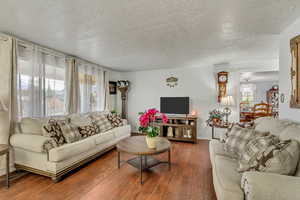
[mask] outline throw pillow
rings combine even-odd
[[[91,118],[89,116],[82,114],[71,114],[68,116],[70,119],[70,123],[72,123],[74,125],[79,126],[83,126],[90,125],[92,122]]]
[[[102,114],[104,115],[101,115],[93,116],[92,121],[93,119],[93,124],[97,125],[100,129],[100,132],[105,132],[113,128],[113,127],[109,120],[107,119],[106,115]]]
[[[81,135],[82,138],[86,138],[93,135],[100,133],[99,127],[95,124],[90,124],[92,125],[81,126],[77,127],[80,135]]]
[[[257,171],[264,172],[275,173],[283,175],[294,175],[294,174],[296,170],[299,158],[299,147],[297,141],[293,140],[286,140],[270,146],[263,152],[257,156],[257,165],[252,167]]]
[[[268,136],[257,137],[248,142],[248,143],[245,147],[241,153],[241,155],[239,161],[238,171],[241,172],[247,171],[253,167],[253,165],[257,165],[256,160],[257,155],[265,150],[270,145],[278,143],[279,141],[278,137],[272,135],[268,135]]]
[[[20,125],[21,131],[24,135],[25,134],[42,135],[42,128],[43,124],[42,121],[36,118],[22,118],[21,121]]]
[[[263,133],[255,131],[253,128],[243,128],[238,125],[236,125],[232,127],[232,128],[227,134],[227,138],[225,139],[225,143],[224,147],[225,151],[226,151],[232,155],[232,156],[237,158],[241,156],[241,153],[242,151],[250,140],[256,137],[263,136],[268,134],[270,133]]]
[[[58,147],[58,146],[54,139],[50,138],[51,139],[46,140],[42,146],[42,152],[46,153],[48,152],[52,149]]]
[[[49,119],[47,123],[43,126],[43,134],[44,136],[52,138],[55,142],[57,146],[60,146],[66,143],[66,141],[62,133],[61,127],[60,126],[57,120],[53,119]]]
[[[243,171],[247,170],[264,172],[281,174],[282,175],[294,175],[295,171],[296,171],[299,158],[299,146],[296,140],[289,140],[281,141],[277,138],[271,143],[261,151],[260,151],[255,155],[251,158],[251,162],[248,165]]]
[[[123,121],[121,117],[119,115],[115,114],[109,114],[107,117],[110,122],[111,123],[113,127],[118,127],[123,126]]]
[[[58,122],[58,125],[59,123],[64,139],[65,137],[66,143],[71,143],[81,140],[82,137],[80,133],[79,132],[78,127],[68,123],[62,122]]]

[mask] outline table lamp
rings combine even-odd
[[[220,104],[223,106],[227,106],[224,108],[224,112],[226,119],[225,123],[228,124],[228,117],[231,113],[231,109],[228,107],[233,106],[235,105],[235,104],[233,96],[227,96],[222,98]]]

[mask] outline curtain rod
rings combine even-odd
[[[10,37],[11,37],[21,42],[25,43],[25,45],[28,44],[35,45],[39,47],[40,48],[49,50],[54,52],[65,56],[67,60],[68,59],[72,58],[77,59],[79,59],[84,61],[88,63],[90,63],[96,65],[106,71],[113,72],[118,72],[113,70],[112,70],[106,67],[104,67],[98,64],[96,64],[90,61],[80,58],[80,57],[68,54],[55,49],[50,48],[39,44],[35,43],[34,42],[23,39],[12,34],[11,34],[0,32],[3,36]],[[0,38],[1,40],[1,36]]]
[[[19,45],[26,48],[31,48],[33,50],[35,47],[40,51],[44,53],[45,53],[55,56],[63,58],[65,58],[68,56],[64,54],[48,48],[43,47],[39,45],[32,44],[29,42],[24,41],[19,39],[16,39],[18,43],[18,45]]]

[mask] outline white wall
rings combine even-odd
[[[280,84],[276,81],[269,81],[267,82],[257,82],[255,83],[256,87],[255,97],[254,101],[255,105],[256,103],[260,103],[262,101],[266,102],[267,100],[266,96],[266,92],[272,88],[272,86]]]
[[[295,120],[300,121],[300,109],[293,109],[289,107],[290,98],[291,92],[291,84],[290,73],[291,63],[290,44],[290,40],[294,37],[300,34],[300,18],[293,23],[293,24],[288,27],[281,33],[280,40],[280,48],[279,63],[280,67],[279,78],[279,85],[280,95],[282,92],[285,96],[285,101],[284,103],[280,103],[280,111],[279,109],[280,118],[287,118]]]
[[[198,138],[211,138],[211,129],[205,125],[205,121],[208,117],[208,112],[214,108],[218,107],[217,102],[216,81],[213,67],[207,67],[205,68],[192,68],[161,70],[157,70],[133,72],[123,73],[124,79],[128,79],[131,83],[130,89],[128,95],[128,119],[132,126],[134,132],[138,130],[138,113],[149,108],[155,108],[160,109],[160,97],[185,96],[189,96],[191,100],[190,110],[197,110],[199,119],[198,122]],[[171,88],[166,85],[166,78],[171,76],[175,76],[179,79],[178,86]]]

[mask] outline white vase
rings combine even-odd
[[[173,137],[173,128],[172,127],[168,127],[167,137],[168,136],[169,137]]]
[[[156,149],[156,145],[157,137],[150,137],[146,136],[146,141],[148,148],[154,149],[155,147]]]

